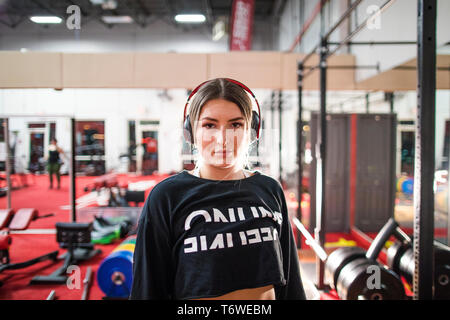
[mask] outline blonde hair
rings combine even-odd
[[[252,107],[252,103],[250,98],[245,89],[244,89],[239,85],[232,82],[224,78],[217,78],[211,80],[203,85],[196,93],[193,97],[189,110],[190,125],[191,125],[194,144],[195,149],[196,141],[195,133],[197,129],[199,116],[204,105],[209,101],[215,99],[223,99],[235,103],[240,109],[243,115],[247,130],[249,134],[248,137],[251,137]],[[249,152],[252,142],[249,142],[246,153],[243,159],[243,168],[250,168],[251,166],[249,160]],[[195,160],[196,168],[200,167],[202,163],[201,158],[197,157]]]

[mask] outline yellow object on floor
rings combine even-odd
[[[340,239],[336,242],[331,242],[325,243],[325,247],[327,248],[340,247],[347,247],[356,246],[356,242],[352,240],[347,240],[344,238],[338,238]]]

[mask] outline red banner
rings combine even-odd
[[[254,9],[254,0],[235,0],[233,1],[230,25],[230,50],[243,51],[251,50],[252,38],[253,21]]]

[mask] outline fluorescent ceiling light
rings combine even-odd
[[[133,21],[133,19],[129,16],[102,16],[102,20],[106,23],[111,24],[128,23],[132,23]]]
[[[204,15],[200,14],[179,14],[175,16],[175,20],[180,23],[201,23],[205,22],[206,19]]]
[[[34,16],[30,17],[30,20],[36,23],[45,24],[58,24],[62,22],[62,19],[58,17],[54,16]]]

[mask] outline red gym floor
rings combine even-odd
[[[12,243],[10,247],[10,263],[19,263],[59,249],[61,255],[66,251],[58,247],[55,233],[45,234],[54,230],[56,222],[70,222],[69,197],[69,176],[61,176],[61,189],[49,189],[48,175],[34,176],[26,176],[28,186],[12,191],[12,209],[27,208],[36,208],[41,216],[54,212],[55,216],[39,219],[31,222],[26,232],[33,232],[37,234],[12,234]],[[0,299],[17,300],[45,300],[51,291],[55,289],[57,299],[66,300],[80,300],[82,293],[82,289],[68,289],[65,284],[55,285],[28,285],[31,278],[37,275],[48,275],[62,265],[62,261],[54,262],[48,260],[23,269],[3,271],[0,275],[0,281],[5,282],[0,289]],[[83,280],[88,266],[92,267],[95,280],[95,273],[101,262],[121,242],[120,241],[107,245],[95,245],[102,250],[102,254],[98,255],[92,259],[80,264],[81,280]],[[157,183],[167,177],[167,175],[153,176],[138,176],[118,175],[119,183],[125,180],[129,183],[153,180]],[[77,200],[90,193],[84,191],[84,187],[90,184],[97,177],[77,177]],[[94,280],[89,293],[89,299],[101,299],[105,296]],[[6,208],[6,197],[0,197],[0,208]],[[80,206],[95,206],[95,203],[83,202]],[[151,188],[146,190],[146,197],[151,189]]]

